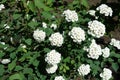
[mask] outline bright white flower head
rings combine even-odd
[[[111,45],[112,45],[118,49],[120,50],[120,41],[113,38],[112,37],[110,44]]]
[[[110,54],[110,49],[107,47],[106,47],[103,49],[102,50],[103,55],[101,55],[105,58],[108,58]]]
[[[95,9],[101,12],[100,13],[105,15],[106,16],[112,16],[113,11],[111,7],[110,7],[105,4],[101,4],[100,6]]]
[[[47,24],[44,22],[42,22],[42,26],[43,28],[47,28]]]
[[[96,44],[95,40],[93,38],[91,45],[89,47],[89,51],[88,49],[89,54],[87,56],[90,58],[94,59],[98,59],[101,54],[102,56],[102,53],[101,46]]]
[[[62,46],[64,39],[62,35],[63,34],[61,34],[58,32],[57,32],[53,34],[49,37],[49,40],[52,46],[57,46],[58,47]]]
[[[79,74],[83,76],[88,75],[90,72],[90,65],[88,64],[84,65],[86,64],[82,64],[78,69]]]
[[[97,11],[94,10],[89,10],[88,12],[91,16],[95,16],[95,12]]]
[[[2,59],[1,63],[3,64],[7,64],[10,63],[10,59]]]
[[[88,29],[88,34],[90,34],[95,37],[98,38],[102,37],[105,33],[105,25],[100,22],[96,20],[95,20],[88,22],[88,26],[89,30]]]
[[[38,29],[34,31],[33,36],[36,41],[41,42],[45,40],[46,34],[43,30],[40,30]]]
[[[4,24],[5,29],[9,29],[11,27],[6,24]]]
[[[102,80],[109,80],[112,76],[112,71],[109,69],[108,68],[104,68],[102,73],[100,73],[100,78],[101,76]]]
[[[73,39],[73,41],[80,44],[81,42],[85,40],[85,34],[84,30],[79,27],[73,27],[73,29],[69,32],[69,36]]]
[[[45,61],[50,65],[52,65],[60,63],[61,59],[61,54],[55,50],[52,50],[48,53],[47,54],[45,58]]]
[[[53,64],[55,65],[49,65],[46,69],[47,73],[50,74],[55,73],[58,68],[57,64]]]
[[[6,7],[2,4],[0,4],[0,11]]]
[[[78,21],[78,16],[76,12],[74,11],[72,11],[68,9],[69,10],[65,10],[63,13],[63,15],[64,15],[66,20],[69,22],[74,22]]]
[[[54,80],[66,80],[62,77],[64,76],[56,76]]]
[[[57,27],[57,25],[55,24],[51,24],[50,28],[53,28],[55,30]]]

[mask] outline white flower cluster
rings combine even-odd
[[[109,69],[108,68],[104,68],[102,73],[100,73],[100,78],[101,76],[102,80],[109,80],[112,76],[112,71]]]
[[[88,12],[91,16],[95,16],[96,11],[94,10],[89,10]]]
[[[2,59],[1,62],[2,64],[6,64],[10,63],[10,59]]]
[[[87,56],[90,58],[94,59],[98,59],[101,54],[102,56],[102,51],[101,46],[96,44],[95,40],[93,39],[91,44],[88,50],[89,54]]]
[[[48,53],[47,54],[45,60],[47,63],[52,65],[60,63],[61,59],[61,54],[55,50],[52,50]]]
[[[84,30],[79,27],[73,27],[73,28],[69,33],[68,35],[72,38],[74,42],[80,43],[85,40],[85,34]]]
[[[64,16],[65,14],[65,19],[69,22],[73,22],[78,21],[78,16],[76,12],[74,11],[72,11],[68,9],[69,10],[65,10],[63,13]]]
[[[55,30],[57,27],[57,25],[53,23],[54,24],[51,24],[50,28],[53,28]]]
[[[64,39],[62,35],[63,34],[61,34],[58,32],[57,32],[53,34],[49,37],[49,40],[52,46],[57,46],[58,47],[62,46]]]
[[[110,44],[111,45],[115,46],[117,49],[120,49],[120,41],[113,38],[112,37]]]
[[[48,67],[46,69],[47,73],[52,74],[50,73],[55,73],[58,67],[57,64],[60,63],[61,59],[61,54],[58,52],[54,50],[52,50],[48,53],[47,54],[45,58],[45,60],[48,64]]]
[[[0,11],[6,7],[2,4],[0,4]]]
[[[56,76],[54,80],[66,80],[62,77],[64,76]]]
[[[45,40],[46,34],[43,30],[40,30],[38,29],[34,31],[33,36],[36,41],[40,42]]]
[[[88,29],[88,34],[90,34],[95,37],[98,38],[102,37],[105,33],[105,25],[100,22],[96,20],[95,20],[88,22],[88,26],[89,30]]]
[[[102,50],[103,55],[101,55],[105,58],[108,58],[110,54],[110,49],[107,47],[106,47],[103,49]]]
[[[42,22],[42,26],[43,28],[47,28],[47,24],[44,22]]]
[[[78,69],[79,74],[83,76],[88,75],[90,72],[90,65],[88,64],[84,65],[86,64],[82,64]]]
[[[101,4],[100,6],[95,9],[98,10],[100,13],[105,15],[106,16],[112,16],[113,10],[110,8],[112,7],[110,7],[105,4]]]
[[[55,65],[48,65],[48,67],[46,69],[47,73],[50,74],[55,73],[58,68],[57,64],[53,64]]]

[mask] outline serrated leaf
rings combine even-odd
[[[26,39],[25,42],[26,43],[29,45],[31,45],[32,41],[32,39],[28,38],[30,39]]]

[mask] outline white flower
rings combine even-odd
[[[55,30],[57,27],[57,25],[55,24],[51,24],[50,28],[53,28]]]
[[[54,80],[66,80],[62,77],[64,76],[56,76]]]
[[[109,69],[108,68],[104,68],[102,73],[100,73],[100,78],[101,76],[102,80],[109,80],[112,76],[112,71]]]
[[[2,4],[0,4],[0,11],[6,7]]]
[[[79,74],[83,76],[88,75],[90,72],[90,65],[88,64],[84,65],[86,64],[82,64],[78,69]]]
[[[69,10],[65,10],[63,13],[63,14],[65,17],[65,19],[69,22],[73,22],[78,21],[78,16],[76,12],[74,11],[72,11],[68,9]]]
[[[49,65],[46,69],[47,73],[50,74],[55,73],[58,68],[57,64],[53,64],[55,65]]]
[[[26,48],[26,45],[22,44],[19,45],[23,48]]]
[[[10,61],[10,59],[2,59],[1,63],[4,64],[8,64]]]
[[[101,12],[100,13],[105,15],[106,16],[112,16],[113,10],[110,8],[112,7],[110,7],[105,4],[101,4],[100,6],[95,9]]]
[[[72,41],[79,43],[79,44],[83,41],[85,40],[85,34],[84,30],[79,27],[73,27],[73,29],[69,32],[69,36],[74,40]]]
[[[110,44],[111,45],[112,45],[118,49],[120,49],[120,41],[113,38],[112,37]]]
[[[105,33],[105,25],[100,22],[96,20],[95,20],[88,22],[88,26],[89,30],[88,29],[88,34],[90,34],[95,37],[98,38],[102,37]]]
[[[5,45],[5,42],[0,42],[0,44]],[[4,50],[8,48],[6,47],[5,47]]]
[[[52,50],[48,53],[47,54],[45,58],[45,60],[48,64],[52,65],[60,63],[61,59],[61,54],[55,50]]]
[[[52,46],[57,46],[58,47],[62,46],[64,39],[62,35],[63,34],[61,34],[58,32],[57,32],[53,34],[49,37],[49,40]]]
[[[45,40],[46,34],[43,30],[38,30],[38,29],[34,31],[33,36],[36,41],[40,42]]]
[[[105,58],[109,57],[110,53],[110,49],[107,47],[106,47],[103,49],[102,50],[103,55],[101,55]]]
[[[98,59],[101,54],[102,56],[102,53],[101,46],[96,44],[95,40],[93,38],[91,45],[89,47],[89,51],[88,49],[89,54],[87,56],[90,58],[94,59]]]
[[[11,27],[6,24],[4,24],[5,29],[9,29]]]
[[[47,28],[47,24],[44,22],[42,22],[42,26],[43,28]]]
[[[94,10],[89,10],[88,12],[91,16],[95,16],[95,12],[97,11]]]

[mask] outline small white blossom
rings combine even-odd
[[[102,73],[100,73],[100,78],[101,76],[102,80],[110,80],[111,77],[112,79],[112,71],[110,69],[106,68],[104,68]]]
[[[69,33],[68,35],[73,39],[73,41],[80,44],[81,42],[85,40],[85,34],[84,30],[79,27],[73,27],[73,28]]]
[[[76,12],[74,11],[72,11],[68,9],[69,10],[65,10],[63,13],[63,15],[64,15],[66,20],[69,22],[74,22],[78,21],[78,16]]]
[[[61,54],[55,50],[52,50],[48,53],[47,54],[45,58],[45,61],[50,65],[52,65],[60,63],[61,59]]]
[[[57,64],[53,64],[55,65],[49,65],[46,69],[47,73],[50,74],[55,73],[58,68]]]
[[[93,38],[91,45],[89,47],[89,51],[88,49],[89,54],[87,56],[90,58],[94,59],[98,59],[101,54],[102,56],[102,51],[101,46],[96,44],[95,40]]]
[[[40,42],[45,40],[46,34],[43,30],[40,30],[38,29],[34,31],[33,36],[36,41]]]
[[[90,65],[88,64],[84,65],[86,64],[82,64],[78,69],[79,74],[83,76],[88,75],[90,72]]]
[[[95,16],[95,12],[97,11],[94,10],[89,10],[88,12],[91,16]]]
[[[10,63],[10,59],[2,59],[1,63],[3,64],[7,64]]]
[[[4,24],[5,29],[9,29],[11,27],[6,24]]]
[[[47,24],[44,22],[42,22],[42,26],[43,28],[47,28]]]
[[[26,45],[22,44],[19,45],[23,48],[26,48]]]
[[[106,47],[103,49],[102,50],[103,55],[101,55],[105,58],[108,58],[110,54],[110,49],[107,47]]]
[[[88,34],[90,34],[95,37],[98,38],[102,37],[105,33],[105,25],[100,22],[96,20],[95,20],[88,22],[88,26],[89,30],[88,29]]]
[[[53,28],[55,30],[57,27],[57,25],[55,24],[51,24],[50,28]]]
[[[0,44],[5,45],[5,42],[0,42]],[[4,50],[8,48],[6,47],[5,47]]]
[[[57,46],[58,47],[62,46],[64,39],[62,35],[63,34],[61,34],[58,32],[57,32],[53,34],[49,37],[49,40],[52,46]]]
[[[4,4],[0,4],[0,11],[5,8]]]
[[[64,76],[56,76],[54,80],[66,80],[62,77]]]
[[[113,38],[112,37],[110,44],[111,45],[112,45],[118,49],[120,49],[120,41]]]
[[[105,4],[101,4],[100,6],[95,9],[98,10],[100,13],[105,15],[106,16],[112,16],[113,11],[111,7],[110,7]]]

